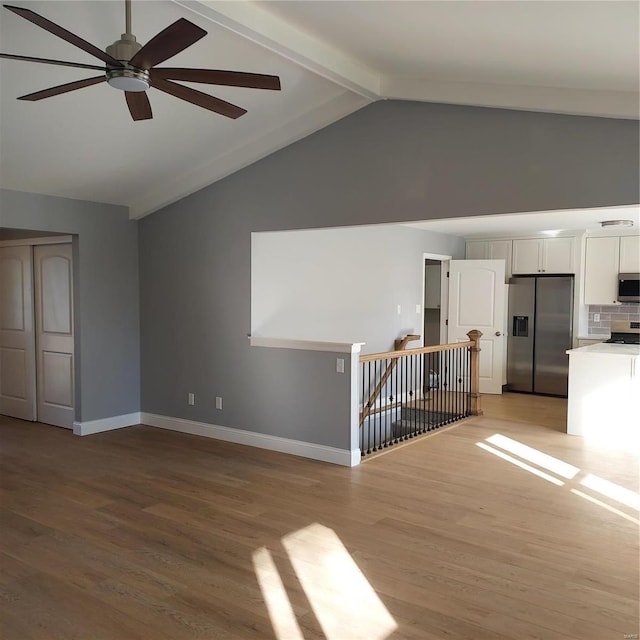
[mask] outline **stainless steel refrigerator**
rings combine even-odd
[[[508,309],[509,327],[507,346],[507,390],[567,397],[568,389],[568,356],[565,351],[572,348],[574,277],[563,276],[514,276],[509,281]]]

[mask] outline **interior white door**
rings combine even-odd
[[[34,247],[37,371],[37,407],[38,421],[62,427],[72,428],[74,416],[74,361],[72,249],[70,244],[53,244]]]
[[[0,247],[0,413],[25,420],[34,421],[36,417],[36,400],[35,347],[33,309],[33,267],[32,250],[30,246]]]
[[[480,393],[495,394],[502,394],[502,373],[505,344],[505,263],[501,260],[451,260],[449,267],[448,343],[468,341],[467,333],[475,328],[483,333],[480,343]]]

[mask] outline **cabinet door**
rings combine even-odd
[[[640,272],[640,236],[625,236],[620,238],[620,254],[619,271],[622,273],[636,273]]]
[[[512,240],[497,240],[493,241],[487,242],[487,253],[486,258],[494,260],[497,259],[501,259],[505,261],[505,278],[507,283],[512,274]]]
[[[543,255],[542,270],[544,273],[557,274],[570,274],[575,273],[574,258],[574,238],[549,238],[543,240]]]
[[[617,302],[618,271],[619,263],[619,237],[603,237],[599,238],[586,238],[584,297],[584,304],[603,304],[610,305]]]
[[[466,259],[474,260],[481,259],[487,259],[488,245],[489,243],[485,241],[468,241],[466,244]]]
[[[541,272],[542,254],[542,239],[521,239],[513,241],[513,265],[512,274],[536,274]]]

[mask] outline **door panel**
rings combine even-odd
[[[36,246],[34,250],[35,279],[36,289],[36,324],[37,356],[38,420],[45,423],[69,428],[73,427],[74,407],[74,357],[72,265],[72,253],[70,244]]]
[[[502,368],[504,347],[505,265],[504,260],[468,260],[462,261],[450,260],[448,338],[450,343],[468,340],[467,333],[474,329],[480,330],[483,335],[480,341],[480,393],[498,394],[502,393]]]
[[[41,391],[41,402],[66,407],[73,407],[73,363],[71,354],[66,354],[44,351],[42,353],[42,378],[44,385]]]
[[[33,268],[32,251],[30,246],[0,247],[0,413],[25,420],[32,421],[36,419],[36,402],[35,345],[33,319]]]

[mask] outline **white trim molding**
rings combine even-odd
[[[320,351],[336,353],[360,353],[362,346],[367,343],[354,343],[332,342],[291,339],[285,338],[279,338],[251,335],[249,337],[251,347],[262,347],[279,348],[312,351]]]
[[[295,440],[233,428],[206,423],[142,412],[140,416],[142,424],[146,425],[220,440],[279,452],[350,467],[360,464],[361,453],[359,449],[355,450],[340,449],[323,445]]]
[[[74,435],[84,436],[127,427],[140,424],[141,420],[141,415],[138,411],[134,413],[128,414],[90,421],[73,423],[73,431]]]

